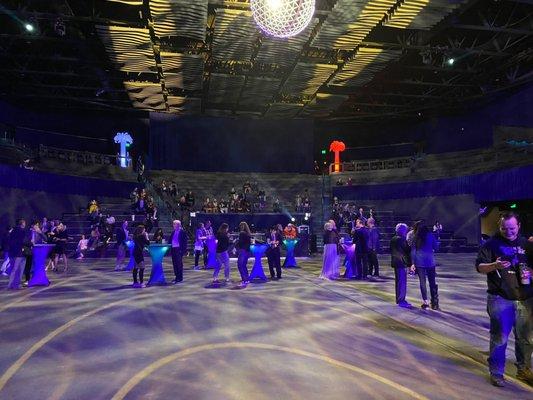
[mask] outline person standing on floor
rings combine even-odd
[[[30,241],[32,246],[36,244],[41,244],[46,243],[47,239],[46,235],[42,231],[40,227],[40,221],[35,221],[30,229]],[[24,271],[24,281],[25,279],[24,285],[28,285],[31,277],[33,259],[33,255],[31,253],[27,255],[26,260]]]
[[[217,257],[217,264],[214,269],[213,278],[213,283],[218,283],[218,276],[222,265],[224,265],[224,274],[226,282],[230,282],[230,263],[228,250],[230,242],[228,232],[229,227],[227,223],[222,223],[219,228],[216,235],[217,245],[216,249]]]
[[[203,223],[199,223],[195,233],[194,254],[195,252],[194,265],[194,270],[200,270],[199,264],[199,260],[200,256],[203,252],[205,247],[205,241],[207,238],[205,229]],[[204,268],[206,264],[205,255],[204,254]]]
[[[338,252],[339,236],[335,228],[334,222],[329,221],[324,224],[323,244],[324,242],[323,263],[323,267],[319,278],[327,280],[336,279],[339,277],[340,263]]]
[[[10,263],[12,267],[7,288],[10,289],[21,289],[21,282],[26,260],[23,248],[30,246],[30,239],[26,227],[26,221],[23,219],[19,219],[16,225],[9,234],[8,240],[8,244]]]
[[[147,232],[144,225],[138,225],[135,231],[133,239],[134,242],[133,255],[135,263],[132,273],[133,275],[133,287],[139,288],[140,287],[145,287],[144,280],[144,257],[143,252],[145,247],[149,245],[150,243]]]
[[[250,256],[250,248],[252,235],[247,223],[243,221],[239,225],[239,236],[237,244],[238,254],[238,258],[237,263],[242,282],[241,283],[243,286],[249,283],[249,274],[247,268],[247,263]]]
[[[361,219],[357,217],[355,224],[355,228],[353,232],[352,231],[353,241],[356,245],[355,252],[356,250],[356,255],[355,259],[356,263],[356,279],[364,280],[368,279],[368,246],[369,232],[367,227],[366,229],[365,222]]]
[[[215,235],[214,234],[211,222],[210,220],[207,220],[204,225],[204,229],[203,236],[205,236],[203,252],[203,257],[204,269],[207,269],[208,256],[208,252],[207,239],[211,238]]]
[[[394,270],[395,278],[395,285],[396,303],[399,307],[408,308],[412,308],[411,304],[406,301],[407,283],[407,269],[412,265],[411,256],[411,249],[407,243],[406,236],[409,228],[406,224],[400,223],[395,226],[395,234],[390,242],[391,262],[391,266]]]
[[[117,252],[115,272],[116,271],[124,270],[126,267],[125,261],[127,245],[126,243],[129,237],[128,222],[127,220],[124,220],[120,228],[118,226],[115,232],[116,240]]]
[[[431,303],[432,310],[440,310],[439,305],[438,285],[436,283],[436,265],[434,256],[434,252],[438,247],[438,242],[433,234],[429,230],[427,226],[423,224],[419,224],[413,242],[411,249],[411,257],[413,264],[411,267],[411,272],[416,272],[419,278],[421,294],[423,301],[421,308],[425,309],[429,308],[427,293],[426,278],[429,282]]]
[[[368,249],[368,263],[369,275],[379,277],[379,264],[377,255],[380,249],[380,234],[379,230],[375,225],[375,221],[372,217],[367,220],[368,234],[368,241],[367,245]]]
[[[532,358],[533,346],[533,293],[532,270],[533,260],[532,243],[528,243],[526,238],[519,236],[520,226],[518,216],[513,213],[506,213],[501,216],[499,223],[499,232],[481,246],[476,261],[476,270],[487,275],[487,309],[490,319],[490,354],[488,360],[491,383],[499,388],[505,386],[504,374],[505,370],[506,350],[509,334],[513,330],[515,338],[515,351],[517,371],[516,378],[533,386]]]
[[[171,253],[172,261],[175,277],[172,283],[176,284],[183,281],[183,257],[186,253],[187,249],[187,236],[186,232],[182,228],[181,221],[177,220],[173,220],[173,230],[169,238],[168,242],[171,246]]]
[[[267,242],[269,245],[267,252],[267,257],[271,279],[282,279],[281,262],[281,254],[282,232],[278,231],[277,226],[273,226],[270,230],[270,232],[267,238]]]

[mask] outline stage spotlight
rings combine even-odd
[[[32,24],[28,23],[27,22],[24,26],[27,31],[29,32],[33,32],[35,28],[34,27]]]
[[[291,222],[295,222],[297,220],[293,217],[291,217]]]
[[[455,60],[454,58],[450,58],[447,60],[447,64],[451,66],[454,64]]]

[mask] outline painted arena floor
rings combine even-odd
[[[182,284],[138,289],[131,288],[131,273],[113,271],[113,259],[72,261],[68,274],[50,273],[51,286],[14,291],[6,291],[7,278],[0,279],[0,399],[306,399],[468,399],[533,399],[533,388],[514,380],[514,342],[511,337],[508,350],[508,387],[496,388],[488,383],[486,364],[488,344],[488,319],[485,309],[485,279],[474,271],[472,254],[443,254],[437,256],[441,312],[421,310],[417,278],[409,278],[408,300],[416,307],[411,310],[398,308],[394,303],[394,282],[387,255],[380,258],[383,278],[373,281],[320,281],[321,258],[299,260],[300,268],[284,270],[283,280],[254,284],[240,290],[235,260],[231,260],[233,283],[217,288],[210,287],[211,271],[190,271],[191,258],[185,260],[185,280]],[[172,277],[170,259],[165,257],[167,280]]]

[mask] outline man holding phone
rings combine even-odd
[[[490,355],[488,359],[491,383],[495,386],[502,387],[506,384],[504,378],[506,348],[509,334],[513,329],[515,337],[515,349],[517,372],[517,378],[533,386],[533,373],[531,369],[531,359],[533,348],[533,286],[531,282],[531,244],[524,238],[519,236],[520,225],[518,217],[515,213],[506,213],[501,216],[499,223],[499,233],[483,244],[479,251],[476,261],[477,271],[487,275],[488,292],[487,301],[487,309],[490,319]]]

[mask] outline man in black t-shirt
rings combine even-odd
[[[519,237],[520,224],[516,215],[512,213],[506,213],[500,219],[499,233],[483,244],[479,251],[476,263],[477,272],[486,274],[488,286],[487,310],[490,317],[490,355],[488,359],[491,383],[495,386],[501,387],[505,385],[504,374],[506,349],[509,333],[514,330],[515,337],[515,350],[517,371],[517,378],[533,386],[533,373],[531,369],[531,359],[533,348],[533,287],[531,275],[531,245],[525,238]]]

